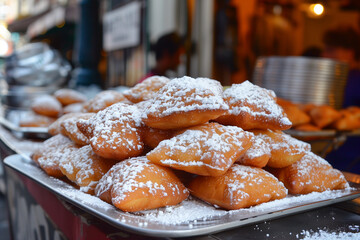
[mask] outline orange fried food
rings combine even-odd
[[[89,140],[94,152],[100,156],[105,158],[121,160],[131,157],[139,156],[143,151],[144,145],[141,139],[141,127],[142,125],[141,114],[137,107],[132,105],[128,105],[123,103],[117,103],[99,112],[88,120],[81,120],[77,121],[77,125],[79,129]]]
[[[276,179],[273,175],[262,169],[253,167],[234,164],[224,175],[216,177],[197,176],[190,184],[189,187],[191,194],[211,204],[219,206],[225,209],[232,210],[248,207],[273,200],[284,198],[287,194],[287,190],[281,182]]]
[[[355,107],[351,107],[353,108],[343,109],[344,110],[340,111],[341,117],[331,124],[331,127],[341,131],[346,131],[358,129],[360,128],[360,114],[356,112],[356,108]]]
[[[69,139],[63,135],[59,134],[50,138],[43,142],[43,144],[33,153],[32,158],[48,175],[54,177],[59,178],[64,176],[60,169],[59,165],[62,159],[66,158],[71,152],[77,149],[76,145]]]
[[[73,103],[68,105],[63,108],[63,112],[64,114],[71,113],[81,112],[85,112],[84,107],[84,103]]]
[[[85,95],[75,90],[71,89],[60,89],[54,92],[54,97],[64,106],[66,106],[70,104],[85,102],[87,99]]]
[[[214,119],[225,113],[229,109],[222,96],[222,89],[221,84],[217,81],[205,78],[198,78],[194,79],[189,77],[175,78],[158,91],[158,93],[150,102],[144,112],[144,123],[150,127],[162,129],[172,129],[183,128],[198,125],[207,122],[212,119]]]
[[[320,192],[328,190],[343,189],[349,186],[345,178],[341,172],[335,169],[325,160],[311,152],[307,152],[305,156],[302,157],[302,159],[287,167],[279,169],[274,169],[270,170],[285,186],[291,194],[305,194],[310,193],[315,191]]]
[[[286,114],[286,115],[292,123],[293,128],[294,127],[300,125],[309,123],[311,120],[310,116],[307,114],[302,110],[295,104],[289,101],[283,99],[277,98],[277,103],[282,107]]]
[[[282,168],[288,166],[297,161],[301,159],[311,148],[310,144],[296,139],[287,134],[280,131],[262,130],[257,130],[259,131],[254,131],[255,135],[259,137],[265,141],[270,147],[271,151],[271,156],[267,164],[267,166],[275,168]]]
[[[267,164],[271,156],[271,149],[268,143],[266,142],[261,138],[255,135],[252,140],[252,145],[236,162],[243,165],[256,167],[261,168],[265,167]]]
[[[308,124],[297,125],[299,126],[294,127],[295,130],[304,131],[319,131],[322,129],[310,123],[306,123]]]
[[[88,101],[84,104],[84,110],[87,112],[98,112],[116,103],[121,102],[125,102],[127,103],[128,101],[122,93],[112,90],[105,90],[107,91],[102,91],[99,93],[92,99]]]
[[[54,97],[49,95],[43,95],[34,99],[34,100],[31,104],[31,108],[35,113],[46,116],[55,118],[62,114],[62,106],[60,102]]]
[[[53,136],[54,136],[61,133],[61,126],[60,126],[63,121],[69,118],[79,115],[79,113],[67,113],[69,114],[65,114],[60,117],[50,125],[48,127],[48,133]]]
[[[276,96],[273,91],[254,85],[248,81],[246,81],[240,84],[234,84],[229,88],[224,91],[224,97],[230,108],[226,114],[215,120],[226,125],[234,125],[243,128],[244,130],[257,129],[285,130],[291,128],[291,123],[281,107],[276,102]]]
[[[189,196],[189,192],[180,181],[173,172],[169,169],[152,163],[144,157],[136,157],[120,162],[113,166],[101,179],[96,187],[95,194],[105,201],[111,203],[116,207],[123,211],[130,212],[134,212],[179,204]]]
[[[329,125],[334,122],[341,117],[341,115],[338,111],[331,107],[326,105],[322,105],[320,106],[315,106],[314,108],[310,110],[309,114],[312,120],[312,121],[317,127],[322,128],[323,128]]]
[[[154,163],[170,167],[199,175],[212,176],[218,176],[224,174],[231,166],[252,144],[251,139],[254,134],[241,130],[243,129],[233,126],[224,126],[217,123],[208,123],[190,128],[182,133],[170,139],[160,142],[156,148],[147,154],[147,158]]]
[[[81,119],[86,120],[95,115],[95,113],[78,113],[64,120],[60,123],[60,131],[61,133],[69,138],[75,143],[81,146],[89,144],[89,139],[79,130],[77,126],[77,122]]]
[[[64,158],[61,161],[59,165],[61,171],[69,180],[73,182],[78,186],[79,186],[81,191],[91,194],[94,194],[94,190],[98,182],[101,178],[115,163],[114,161],[109,161],[108,159],[104,159],[95,154],[92,150],[91,146],[87,145],[73,151]]]
[[[56,119],[51,117],[49,117],[32,112],[26,112],[26,113],[22,115],[20,120],[19,125],[21,127],[47,127],[53,123]]]
[[[169,139],[174,136],[175,132],[174,130],[165,130],[152,128],[145,126],[142,129],[142,139],[145,145],[146,145],[153,149],[162,141],[168,139]]]
[[[126,98],[132,102],[135,103],[151,99],[155,96],[160,89],[170,81],[171,80],[166,77],[160,76],[151,76],[140,83],[136,85],[132,88],[128,90],[123,93]]]

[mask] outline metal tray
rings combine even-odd
[[[30,138],[38,138],[45,139],[50,137],[51,136],[48,132],[48,128],[44,127],[21,127],[11,122],[2,116],[0,116],[0,124],[3,126],[16,134],[20,134],[21,136],[19,137]]]
[[[246,209],[227,211],[215,208],[205,203],[195,199],[189,199],[176,206],[169,207],[153,210],[139,212],[134,214],[123,212],[93,196],[83,193],[63,181],[48,176],[40,169],[28,158],[21,157],[20,155],[13,155],[8,157],[4,160],[5,166],[13,169],[38,183],[57,195],[61,199],[66,201],[118,228],[127,231],[148,236],[165,237],[188,237],[202,235],[219,232],[249,224],[286,216],[286,215],[293,214],[360,197],[360,184],[356,183],[350,182],[351,188],[343,190],[329,191],[322,193],[314,193],[298,196],[288,196],[287,198],[270,202]],[[354,175],[350,176],[354,179]]]

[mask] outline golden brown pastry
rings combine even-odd
[[[244,130],[257,129],[285,130],[291,128],[291,123],[281,107],[276,102],[276,96],[273,91],[254,85],[248,81],[246,81],[240,84],[234,84],[229,88],[224,91],[224,97],[226,102],[230,108],[226,114],[216,119],[219,123],[237,126],[243,128]]]
[[[25,114],[21,115],[21,118],[19,122],[19,126],[22,127],[38,127],[45,128],[52,124],[56,119],[51,117],[49,117],[32,112],[26,112]]]
[[[236,162],[243,165],[256,167],[261,168],[265,167],[267,164],[271,156],[271,149],[268,143],[263,140],[262,138],[255,135],[252,140],[252,145]]]
[[[172,130],[165,130],[152,128],[145,126],[142,129],[142,139],[145,145],[149,146],[152,150],[153,149],[158,146],[159,143],[164,140],[169,139],[175,135],[176,131]]]
[[[319,131],[322,129],[310,123],[308,123],[306,124],[299,125],[294,127],[295,130],[304,131]]]
[[[221,84],[217,81],[205,78],[196,78],[185,77],[174,79],[164,86],[158,93],[149,103],[144,111],[144,122],[148,127],[163,129],[172,129],[183,128],[198,125],[209,121],[225,113],[228,108],[222,97],[222,89]]]
[[[95,115],[95,113],[79,113],[62,121],[60,124],[60,133],[64,135],[71,139],[73,142],[81,146],[88,145],[89,143],[89,139],[79,130],[77,126],[77,122],[81,119],[86,120]]]
[[[279,169],[274,169],[270,170],[285,186],[291,194],[305,194],[310,193],[315,191],[320,192],[328,190],[343,189],[349,186],[345,178],[341,172],[335,169],[325,160],[311,152],[307,152],[302,158],[302,159],[287,167]]]
[[[61,160],[59,166],[61,171],[69,180],[73,182],[80,187],[80,191],[87,192],[85,193],[93,194],[96,186],[98,182],[101,178],[116,162],[110,160],[101,158],[93,152],[91,146],[88,145],[74,150]]]
[[[84,107],[84,103],[73,103],[68,105],[63,108],[63,113],[65,114],[70,113],[85,112]]]
[[[358,129],[360,128],[360,114],[357,114],[356,109],[354,108],[349,108],[347,109],[342,109],[344,110],[340,111],[341,117],[331,124],[331,127],[341,131],[348,131]]]
[[[137,107],[133,105],[129,105],[122,103],[117,103],[99,112],[88,120],[84,120],[80,119],[77,123],[78,128],[89,140],[94,152],[102,157],[111,159],[122,160],[131,157],[139,156],[143,152],[144,146],[141,137],[141,131],[142,123],[141,114]]]
[[[170,81],[171,80],[166,77],[160,76],[151,76],[143,81],[143,82],[139,83],[132,88],[128,90],[123,92],[124,96],[129,100],[134,103],[137,103],[151,99],[155,96],[160,89]]]
[[[297,161],[301,159],[305,154],[307,152],[311,150],[310,144],[304,142],[296,139],[287,134],[280,131],[262,130],[253,131],[258,138],[259,137],[265,141],[270,147],[271,151],[271,156],[267,164],[267,166],[275,168],[282,168],[288,166]]]
[[[311,116],[312,121],[317,127],[322,128],[323,128],[329,125],[341,117],[341,115],[338,111],[331,107],[326,105],[322,105],[320,106],[316,106],[309,112],[310,118]]]
[[[144,157],[138,157],[125,160],[116,164],[103,176],[96,187],[95,194],[103,200],[112,204],[116,207],[123,211],[130,212],[134,212],[168,206],[175,205],[181,202],[187,198],[189,194],[188,190],[184,186],[170,169],[152,163]]]
[[[147,158],[154,163],[170,167],[199,175],[212,176],[218,176],[224,174],[231,166],[252,144],[251,139],[254,135],[239,128],[234,126],[224,126],[217,123],[208,123],[190,128],[170,139],[160,142],[156,148],[147,154]]]
[[[54,97],[49,95],[43,95],[34,99],[34,100],[31,104],[31,108],[35,113],[46,116],[55,118],[62,114],[62,106],[60,102]]]
[[[75,90],[71,89],[60,89],[54,92],[54,97],[64,106],[65,106],[76,103],[81,103],[86,101],[87,99],[85,95]]]
[[[59,165],[62,159],[66,158],[70,153],[78,148],[72,141],[63,135],[59,134],[50,138],[43,142],[42,146],[40,147],[33,153],[32,158],[48,175],[53,177],[60,178],[64,176],[60,169]]]
[[[60,126],[63,121],[69,118],[80,115],[82,113],[67,113],[69,114],[65,114],[60,117],[50,125],[48,127],[48,133],[53,136],[54,136],[61,133],[61,126]]]
[[[309,123],[311,120],[310,116],[303,111],[295,104],[289,101],[283,99],[277,98],[277,103],[282,107],[286,114],[286,115],[292,123],[292,127]]]
[[[287,190],[281,182],[279,181],[271,174],[262,169],[253,167],[234,164],[224,175],[216,177],[200,176],[196,177],[190,184],[189,187],[191,194],[209,203],[225,209],[232,210],[249,207],[273,200],[284,198],[287,194]]]
[[[105,90],[107,91],[102,91],[99,93],[92,99],[88,101],[84,104],[84,110],[87,112],[98,112],[114,104],[119,102],[123,102],[127,103],[129,102],[122,93],[112,90]]]

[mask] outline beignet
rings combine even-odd
[[[252,206],[269,201],[286,197],[287,193],[287,190],[282,183],[271,174],[262,169],[253,167],[234,164],[224,175],[216,177],[202,176],[198,176],[190,183],[189,188],[191,194],[211,204],[216,205],[228,210],[233,210]]]
[[[253,139],[252,140],[252,145],[236,162],[243,165],[256,167],[261,168],[265,167],[267,164],[271,156],[271,149],[269,145],[269,144],[259,137],[255,135]]]
[[[227,104],[223,100],[221,84],[217,81],[205,78],[198,78],[185,77],[173,79],[161,89],[160,89],[157,95],[151,100],[144,111],[144,123],[150,127],[162,129],[172,129],[183,128],[202,124],[216,118],[225,113],[228,108]]]
[[[341,117],[341,115],[338,111],[331,107],[326,105],[322,105],[320,106],[316,106],[311,109],[309,113],[310,116],[312,121],[317,127],[322,128],[323,128],[329,125]]]
[[[291,194],[305,194],[310,193],[315,191],[320,192],[328,190],[343,189],[349,186],[344,176],[339,170],[333,169],[331,165],[325,160],[311,152],[307,152],[300,160],[287,167],[279,169],[269,169],[285,186]]]
[[[119,102],[123,102],[128,103],[128,101],[122,93],[112,90],[105,90],[107,91],[102,91],[96,95],[95,96],[95,97],[85,103],[84,104],[84,110],[87,112],[98,112],[114,104]]]
[[[143,151],[144,145],[141,138],[141,129],[142,123],[141,118],[141,114],[137,107],[133,105],[129,105],[122,103],[117,103],[97,113],[88,120],[78,120],[77,123],[78,128],[90,141],[93,151],[100,156],[105,158],[121,160],[131,157],[139,156]]]
[[[224,97],[225,101],[229,106],[230,108],[225,115],[219,117],[216,121],[226,125],[232,125],[240,127],[245,130],[256,129],[261,129],[284,130],[289,129],[292,125],[281,107],[276,102],[276,96],[273,91],[262,88],[247,81],[240,84],[234,84],[229,88],[224,91]]]
[[[307,152],[311,150],[311,146],[307,143],[294,138],[289,135],[284,133],[280,131],[262,130],[258,130],[254,132],[256,136],[261,138],[270,146],[271,152],[271,156],[267,164],[267,166],[275,168],[280,168],[288,166],[297,161],[301,159],[305,154]]]
[[[139,83],[130,89],[123,92],[124,96],[129,100],[134,103],[136,103],[148,100],[153,98],[161,88],[165,85],[171,80],[166,77],[160,76],[151,76],[143,81],[143,82]]]
[[[93,152],[91,146],[87,145],[73,151],[60,161],[59,168],[60,166],[61,171],[69,180],[73,182],[80,187],[80,191],[87,192],[85,193],[93,194],[96,186],[98,182],[101,178],[116,162],[101,158]]]
[[[100,180],[95,190],[95,194],[103,200],[112,203],[116,207],[123,211],[130,212],[134,212],[168,206],[175,205],[188,198],[189,192],[170,169],[152,163],[144,157],[138,157],[125,160],[114,165]]]
[[[66,106],[70,104],[85,102],[87,99],[85,95],[75,90],[71,89],[60,89],[54,92],[54,97],[64,106]]]
[[[64,136],[60,134],[52,137],[43,142],[43,144],[32,154],[32,158],[48,175],[53,177],[60,178],[64,176],[60,169],[59,165],[62,159],[66,158],[70,153],[78,148],[71,140]]]
[[[95,115],[95,113],[79,113],[62,121],[60,124],[60,133],[64,135],[71,139],[73,142],[81,146],[88,145],[89,143],[89,139],[79,130],[77,126],[77,122],[81,119],[86,120]]]
[[[208,123],[190,128],[170,139],[160,142],[158,146],[146,155],[148,159],[154,163],[170,167],[199,175],[212,176],[218,176],[224,174],[231,166],[252,144],[251,139],[254,134],[241,130],[243,129],[233,126],[224,126],[217,123]]]
[[[55,118],[62,114],[62,106],[60,102],[54,97],[49,95],[43,95],[34,99],[34,100],[31,104],[31,108],[35,113],[46,116]]]
[[[287,116],[291,122],[293,127],[300,125],[309,123],[311,120],[310,116],[307,114],[302,110],[295,104],[289,101],[283,99],[277,98],[277,102],[283,109]]]
[[[56,122],[56,118],[48,117],[49,116],[40,115],[36,113],[32,112],[25,112],[25,113],[21,115],[21,118],[19,122],[19,126],[22,127],[38,127],[45,128],[49,126],[54,123],[55,120]]]

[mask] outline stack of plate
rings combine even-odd
[[[274,90],[277,96],[298,103],[303,103],[326,104],[339,109],[342,105],[344,93],[348,72],[348,66],[346,63],[324,58],[300,57],[262,57],[257,60],[253,76],[253,83],[268,89]]]

